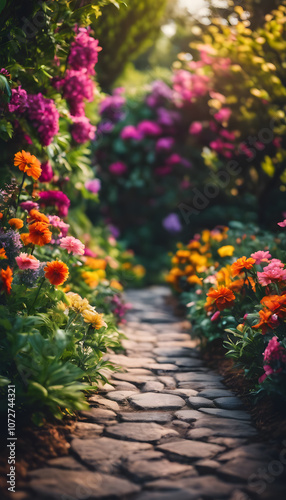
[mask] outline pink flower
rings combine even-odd
[[[20,113],[24,113],[28,106],[27,99],[27,92],[19,86],[17,89],[12,89],[12,95],[9,105],[8,103],[8,108],[9,112],[13,113],[16,112]]]
[[[127,125],[122,129],[120,133],[120,137],[124,140],[127,140],[131,139],[136,140],[140,140],[143,138],[143,134],[142,133],[138,131],[136,127],[132,125]]]
[[[210,319],[212,320],[210,321],[214,321],[213,322],[218,320],[220,316],[220,311],[216,311],[211,317]]]
[[[125,163],[119,161],[114,163],[109,166],[109,170],[112,174],[116,175],[120,175],[124,174],[127,170],[127,167]]]
[[[279,225],[279,226],[284,228],[285,226],[286,228],[286,220],[285,218],[282,222],[278,222],[277,225]]]
[[[269,262],[269,259],[271,259],[271,254],[267,251],[258,251],[251,254],[251,257],[256,260],[255,264],[259,264],[262,262]]]
[[[156,143],[156,151],[162,151],[166,150],[167,151],[171,149],[174,145],[175,140],[171,137],[161,137]]]
[[[22,270],[25,270],[30,269],[35,270],[39,268],[40,262],[33,256],[23,252],[21,252],[15,259],[19,268]]]
[[[214,114],[214,118],[220,123],[228,122],[230,117],[232,113],[232,110],[229,108],[221,108],[218,112]]]
[[[60,241],[60,247],[67,250],[68,253],[72,253],[74,255],[84,255],[85,247],[85,245],[79,240],[71,236],[63,237]]]
[[[68,60],[69,65],[75,70],[80,70],[84,67],[90,75],[95,74],[94,67],[98,60],[98,52],[102,50],[102,48],[98,46],[98,41],[89,35],[89,30],[85,28],[79,28],[78,33],[71,45],[71,48]]]
[[[137,129],[142,135],[147,136],[156,136],[160,134],[161,134],[162,131],[160,126],[156,123],[148,120],[144,120],[138,124]]]
[[[284,268],[284,264],[282,263],[280,259],[277,259],[273,258],[268,265],[264,267],[263,271],[267,271],[273,268],[279,267],[280,268]]]
[[[266,286],[270,284],[270,283],[284,281],[286,280],[286,270],[282,269],[279,267],[275,267],[265,270],[265,267],[263,272],[258,272],[257,274],[259,283],[264,286]]]
[[[49,206],[54,206],[58,209],[59,217],[63,217],[67,216],[70,203],[70,201],[68,197],[61,191],[58,191],[51,190],[47,191],[43,191],[39,193],[40,198],[39,203],[40,201],[40,205]]]
[[[189,133],[193,135],[197,135],[200,134],[203,128],[201,122],[196,121],[192,123],[189,128]]]
[[[59,229],[60,232],[58,236],[60,237],[64,237],[67,236],[68,231],[69,227],[69,224],[66,223],[61,220],[60,217],[54,215],[50,215],[48,216],[50,224],[52,227]]]
[[[28,108],[27,112],[29,120],[30,120],[37,131],[39,135],[40,141],[43,146],[48,146],[52,141],[54,137],[59,131],[59,113],[57,109],[53,100],[45,98],[41,93],[33,95],[28,95]]]
[[[94,194],[97,194],[99,191],[101,187],[101,183],[99,179],[92,179],[92,180],[85,182],[85,188],[89,191]]]

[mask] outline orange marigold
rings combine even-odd
[[[260,302],[264,307],[268,308],[271,312],[276,314],[281,318],[285,318],[286,316],[286,295],[270,295],[263,297],[263,298]]]
[[[30,176],[35,180],[37,180],[40,176],[42,171],[40,162],[35,156],[30,154],[30,153],[23,150],[22,151],[15,154],[14,161],[14,166],[18,166],[19,170],[25,172],[29,176]]]
[[[8,294],[10,294],[11,290],[12,280],[13,282],[13,275],[12,270],[8,265],[5,271],[3,268],[0,273],[0,277],[2,282],[2,289]]]
[[[221,311],[227,308],[231,308],[233,304],[235,299],[235,296],[232,291],[228,288],[222,285],[222,286],[217,287],[219,288],[217,289],[210,290],[207,296],[211,298],[215,303],[218,310]]]
[[[231,265],[231,271],[233,276],[236,276],[247,270],[248,270],[252,269],[254,264],[255,264],[255,259],[251,258],[247,258],[244,256],[240,258],[235,262]]]
[[[22,241],[25,246],[31,243],[30,239],[29,238],[30,234],[29,236],[29,233],[22,233],[20,236],[20,237]]]
[[[41,246],[43,246],[51,241],[52,236],[52,232],[49,230],[48,225],[42,222],[35,222],[29,226],[29,236],[28,241],[34,244]]]
[[[47,216],[36,209],[32,209],[29,213],[29,217],[27,219],[28,223],[38,222],[42,222],[48,224],[49,224],[49,220]]]
[[[4,248],[2,248],[4,247],[0,248],[0,259],[7,259],[7,256]]]
[[[273,312],[269,310],[267,311],[263,310],[259,310],[259,316],[260,320],[255,326],[254,324],[252,328],[261,328],[263,336],[264,335],[265,335],[269,329],[273,329],[277,326],[277,322],[272,318],[273,314]]]
[[[11,218],[8,222],[9,225],[14,229],[19,229],[23,227],[23,221],[21,219],[17,218]]]
[[[44,269],[45,273],[45,276],[49,281],[52,285],[58,286],[63,284],[67,279],[69,275],[69,271],[67,266],[64,262],[56,260],[56,261],[49,262]]]

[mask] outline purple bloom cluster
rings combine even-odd
[[[131,304],[127,303],[124,303],[122,299],[119,295],[114,295],[116,296],[112,297],[111,303],[112,309],[113,314],[117,316],[117,317],[121,322],[125,321],[123,319],[127,311],[132,308]]]
[[[22,89],[21,85],[16,89],[12,89],[12,96],[10,102],[8,106],[9,112],[14,113],[14,112],[23,113],[25,112],[28,106],[28,98],[26,90]]]
[[[56,191],[51,190],[47,191],[43,191],[39,193],[40,199],[39,201],[40,205],[47,206],[54,206],[58,209],[58,213],[60,217],[64,217],[67,216],[70,203],[70,201],[68,197],[61,191]]]
[[[92,140],[96,137],[95,136],[96,127],[92,125],[91,124],[89,120],[86,116],[74,116],[73,119],[73,123],[71,131],[72,136],[75,142],[80,143],[84,143],[87,141]]]
[[[164,218],[162,223],[164,228],[169,232],[174,233],[179,232],[182,230],[182,226],[179,218],[177,214],[173,213],[171,213],[165,218]]]
[[[172,90],[167,84],[160,80],[155,80],[152,85],[152,89],[151,93],[147,96],[146,101],[147,105],[152,108],[159,106],[163,104],[168,100],[172,101],[173,96],[173,92]]]
[[[34,126],[38,131],[40,139],[42,145],[47,146],[52,142],[54,136],[58,133],[59,129],[59,114],[53,100],[45,98],[41,93],[33,95],[28,95],[28,106],[27,111],[28,117]]]
[[[68,62],[72,69],[76,70],[80,70],[84,67],[90,75],[95,75],[94,67],[98,60],[98,52],[103,49],[98,45],[99,42],[89,35],[90,30],[83,28],[78,28],[78,33],[75,39],[72,43],[69,57]]]
[[[54,85],[58,90],[62,89],[63,96],[67,101],[70,107],[71,114],[74,116],[84,116],[84,98],[89,102],[93,101],[94,93],[94,84],[87,73],[86,69],[82,68],[81,70],[68,69],[65,74],[65,78],[60,80],[56,81]]]
[[[15,259],[19,253],[19,252],[22,247],[23,246],[21,242],[20,235],[17,231],[10,229],[5,233],[1,231],[0,234],[0,247],[4,247],[7,257],[9,266],[13,266],[15,262]]]

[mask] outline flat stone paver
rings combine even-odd
[[[104,372],[109,383],[104,385],[100,381],[98,393],[90,397],[91,410],[79,412],[79,419],[71,436],[69,455],[48,460],[45,467],[31,471],[29,483],[24,491],[17,493],[25,500],[117,500],[257,500],[284,500],[286,496],[286,486],[281,474],[275,476],[279,455],[276,451],[277,444],[263,441],[251,423],[250,415],[245,411],[242,401],[224,385],[222,377],[206,366],[201,358],[197,344],[184,329],[185,323],[173,316],[163,298],[169,294],[167,287],[152,287],[142,290],[131,290],[126,293],[126,300],[134,305],[134,309],[129,311],[126,324],[122,328],[125,338],[123,342],[124,353],[116,354],[107,353],[105,357],[120,367],[118,372]],[[257,488],[262,480],[265,489],[260,493]],[[268,475],[273,464],[274,476]]]

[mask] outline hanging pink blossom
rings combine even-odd
[[[53,100],[45,98],[41,93],[33,95],[28,95],[28,107],[27,111],[28,117],[31,122],[36,129],[39,135],[41,144],[44,146],[48,146],[52,141],[54,137],[59,131],[59,114]]]
[[[71,130],[71,134],[73,138],[77,143],[81,144],[86,142],[95,138],[95,135],[96,127],[92,125],[91,124],[88,118],[84,116],[75,116],[71,118],[73,119],[73,124]]]
[[[54,173],[51,165],[49,161],[48,161],[41,164],[42,172],[40,178],[39,176],[39,181],[42,182],[50,182],[52,179],[54,175]]]
[[[90,75],[95,75],[94,67],[98,60],[98,52],[102,50],[100,46],[98,41],[89,35],[90,30],[85,28],[78,28],[78,32],[75,39],[72,43],[68,60],[69,65],[75,70],[80,70],[84,67]]]

